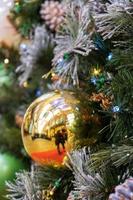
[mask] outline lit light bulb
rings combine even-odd
[[[7,64],[9,63],[9,59],[7,57],[5,60],[4,58],[4,63]]]
[[[26,88],[29,86],[28,82],[26,80],[23,84],[23,87]]]
[[[40,89],[36,89],[35,96],[37,97],[41,96],[42,93]]]
[[[53,77],[56,75],[54,72],[50,75]]]
[[[27,49],[27,45],[25,43],[21,43],[20,46],[20,50],[22,51],[26,51]]]
[[[97,83],[97,78],[96,77],[92,77],[91,80],[91,84],[92,82],[95,86]]]
[[[99,69],[94,68],[93,74],[97,76],[97,74],[98,76],[101,70]]]
[[[19,5],[19,2],[16,2],[15,4],[16,6]]]
[[[52,197],[54,193],[51,189],[50,194]]]
[[[112,109],[113,112],[116,113],[120,112],[120,107],[118,106],[114,106]]]
[[[110,52],[107,58],[108,62],[109,61],[112,59],[113,55],[111,52]]]

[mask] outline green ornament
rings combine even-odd
[[[24,169],[25,168],[23,163],[18,159],[11,155],[7,153],[0,153],[0,195],[1,199],[3,195],[5,195],[6,186],[5,185],[5,181],[9,181],[10,180],[12,181],[15,177],[15,173],[19,171],[20,169]]]
[[[68,53],[64,53],[63,59],[66,60],[68,60],[70,58],[70,54]]]

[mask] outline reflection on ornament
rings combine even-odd
[[[7,64],[9,64],[9,59],[7,57],[5,60],[4,58],[4,63]]]
[[[96,117],[92,116],[93,110],[89,105],[88,107],[88,102],[87,97],[85,100],[85,95],[73,92],[67,91],[54,91],[56,92],[51,92],[43,95],[39,98],[34,101],[27,110],[26,114],[25,114],[23,123],[22,128],[22,136],[24,145],[26,150],[33,160],[34,160],[41,164],[52,164],[50,163],[57,164],[62,163],[67,151],[71,150],[75,147],[77,140],[84,138],[92,137],[95,131],[99,128],[100,122],[96,114]]]

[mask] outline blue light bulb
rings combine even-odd
[[[91,84],[92,82],[95,86],[97,83],[97,78],[96,77],[92,77],[91,80]]]
[[[59,58],[58,63],[59,64],[65,61],[64,60],[63,58]]]
[[[111,61],[110,60],[112,59],[113,55],[111,52],[108,54],[107,60]]]
[[[25,51],[27,50],[27,45],[25,43],[21,43],[20,46],[20,50]]]
[[[116,113],[120,112],[120,107],[118,106],[114,106],[112,109],[113,112]]]
[[[64,65],[65,61],[63,58],[60,58],[57,63],[58,66],[61,67]]]
[[[35,93],[36,98],[37,97],[41,96],[42,93],[40,89],[37,89]]]

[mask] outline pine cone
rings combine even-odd
[[[93,93],[92,92],[92,97],[91,95],[90,100],[96,102],[100,102],[100,106],[105,110],[108,110],[112,102],[111,99],[102,93],[97,93],[99,94]]]
[[[115,189],[115,193],[110,195],[109,198],[109,200],[133,200],[133,178],[129,178],[131,179],[127,179],[122,185],[118,185]]]
[[[60,26],[64,19],[65,10],[64,6],[57,1],[52,1],[53,0],[49,1],[45,1],[44,5],[43,3],[42,5],[40,13],[41,14],[41,18],[45,20],[46,26],[47,24],[52,31],[54,30],[57,30],[59,26]]]
[[[91,100],[95,102],[99,102],[104,98],[104,94],[102,93],[97,93],[99,94],[93,93],[92,94],[92,95],[90,99]]]

